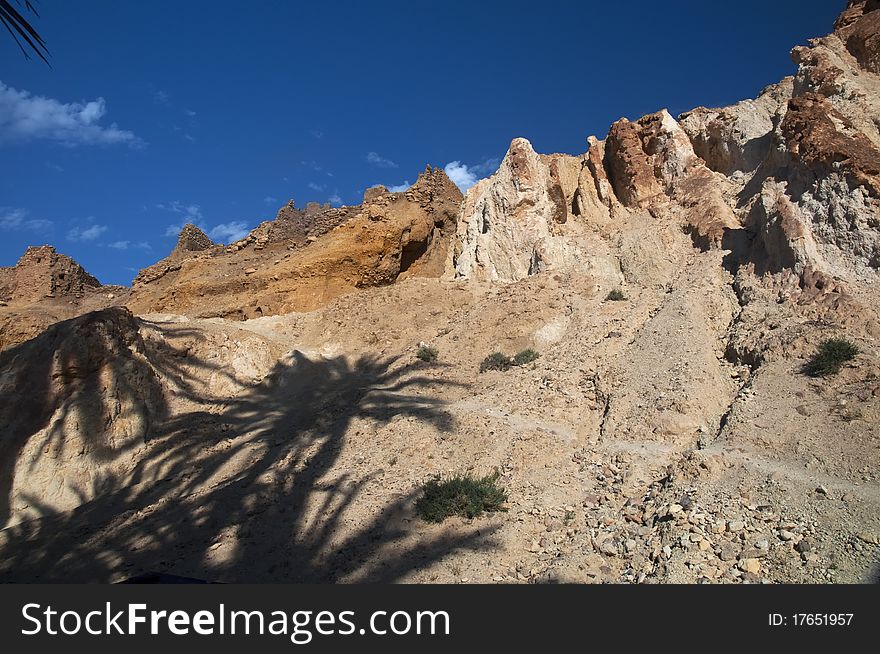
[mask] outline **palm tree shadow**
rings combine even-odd
[[[31,475],[39,463],[49,458],[75,458],[79,449],[91,462],[111,463],[140,445],[142,432],[148,430],[151,422],[167,418],[168,405],[146,358],[132,355],[146,351],[135,318],[125,309],[111,308],[54,324],[39,336],[0,353],[0,423],[4,429],[0,441],[0,526],[6,525],[13,512],[13,490],[17,476]],[[132,421],[131,437],[111,443],[107,437],[107,424],[119,418]],[[137,415],[121,415],[118,406],[132,406]],[[79,439],[69,439],[67,432],[71,424],[76,424]],[[72,494],[81,495],[86,489],[73,487]],[[40,501],[31,505],[42,513]]]
[[[440,433],[455,429],[455,422],[434,390],[451,382],[421,376],[419,366],[379,357],[311,359],[298,351],[276,365],[264,379],[215,410],[197,409],[165,418],[149,432],[149,448],[129,480],[106,478],[93,498],[71,512],[51,514],[0,531],[0,581],[110,581],[150,573],[229,582],[393,582],[459,549],[481,550],[494,547],[493,529],[469,524],[446,530],[414,520],[413,505],[419,489],[395,495],[382,485],[389,473],[355,457],[353,451],[370,453],[369,443],[350,448],[354,421],[360,426],[384,424],[399,416],[424,423]]]

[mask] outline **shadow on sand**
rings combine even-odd
[[[352,362],[343,357],[313,360],[296,351],[290,358],[278,363],[261,382],[219,405],[208,402],[199,409],[169,416],[167,403],[154,405],[145,451],[132,476],[123,480],[105,477],[83,505],[67,513],[44,512],[43,517],[8,527],[0,533],[0,581],[38,581],[103,582],[148,574],[164,574],[227,582],[392,582],[458,549],[485,549],[494,547],[492,529],[476,524],[454,529],[430,526],[412,518],[417,489],[377,504],[374,484],[384,470],[356,474],[337,465],[348,443],[350,427],[355,419],[378,425],[398,415],[423,422],[442,432],[454,429],[453,419],[430,389],[448,383],[418,374],[422,365],[402,365],[393,358],[362,357]],[[187,359],[188,368],[172,369],[174,358],[154,362],[163,374],[176,374],[182,393],[196,393],[185,378],[194,368],[222,373],[208,363]],[[2,451],[2,464],[8,470],[29,435],[13,429]],[[30,369],[34,386],[49,388],[48,369]],[[17,424],[32,424],[51,412],[51,406],[27,408],[33,415]],[[132,372],[121,365],[112,371],[123,379]],[[2,501],[8,513],[10,487],[4,487]],[[156,389],[132,389],[127,390],[156,396]],[[94,402],[102,401],[101,389],[93,387]],[[0,362],[5,366],[16,353],[9,351]],[[98,446],[95,450],[109,457],[112,450]]]

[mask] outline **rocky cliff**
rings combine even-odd
[[[189,225],[168,257],[140,274],[131,289],[112,293],[58,258],[38,284],[19,286],[10,268],[0,278],[8,302],[60,293],[70,314],[101,309],[43,329],[63,315],[42,301],[3,308],[7,326],[22,324],[39,309],[42,334],[0,352],[2,450],[0,580],[111,580],[154,571],[225,581],[717,582],[722,583],[867,581],[875,574],[880,530],[880,349],[880,186],[880,85],[877,1],[851,1],[830,34],[793,49],[796,74],[733,106],[622,118],[578,155],[537,153],[526,139],[515,138],[497,171],[462,195],[442,171],[428,168],[405,193],[370,188],[358,207],[287,206],[241,241],[221,247]],[[493,472],[508,492],[508,514],[430,525],[419,520],[413,505],[425,480],[458,472]],[[812,378],[803,367],[823,339],[851,340],[859,352],[833,375]],[[483,371],[486,355],[529,350],[539,355],[521,367]],[[38,250],[19,269],[42,265],[49,251]]]
[[[764,90],[756,99],[717,109],[700,107],[674,118],[665,110],[633,121],[622,119],[612,125],[605,140],[588,139],[589,151],[577,157],[536,155],[525,139],[514,140],[498,172],[469,190],[447,268],[450,277],[513,282],[544,270],[596,267],[610,273],[616,266],[631,282],[667,284],[675,274],[683,229],[697,247],[725,252],[724,266],[735,273],[740,297],[753,297],[758,287],[812,307],[813,316],[850,311],[860,316],[862,333],[878,335],[875,308],[863,302],[880,269],[880,194],[878,190],[880,91],[876,69],[878,41],[873,31],[880,13],[872,2],[852,2],[837,22],[835,32],[791,51],[798,73]],[[585,250],[585,230],[603,237]]]
[[[389,284],[403,275],[440,274],[462,194],[440,169],[427,168],[408,191],[393,194],[381,187],[367,191],[362,205],[338,208],[310,204],[302,213],[290,204],[280,210],[276,220],[261,224],[245,238],[224,248],[212,248],[181,254],[179,245],[168,259],[138,276],[126,304],[138,313],[167,312],[246,318],[314,309],[341,294],[360,288]]]

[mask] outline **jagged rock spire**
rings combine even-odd
[[[184,251],[191,252],[199,251],[208,249],[216,245],[200,228],[193,224],[187,223],[180,231],[177,244],[174,250],[176,252]]]

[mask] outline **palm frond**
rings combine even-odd
[[[12,37],[21,50],[24,56],[29,60],[30,56],[28,48],[38,55],[49,66],[48,58],[49,52],[43,39],[26,18],[16,9],[11,0],[0,0],[0,21]],[[38,13],[30,0],[24,0],[24,9],[39,17]],[[21,5],[21,0],[17,2]]]

